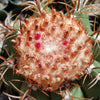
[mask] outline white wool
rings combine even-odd
[[[93,38],[96,39],[97,41],[100,41],[100,35],[98,35],[98,37],[97,37],[97,34],[94,35]],[[96,37],[97,37],[97,38]]]
[[[21,32],[19,31],[15,34],[21,34]]]
[[[6,64],[11,68],[13,68],[14,64],[13,60],[8,60],[10,61]]]
[[[49,53],[53,51],[58,49],[56,44],[55,44],[52,42],[48,43],[50,44],[46,43],[44,46],[44,48],[43,52]]]
[[[71,93],[66,92],[68,91],[63,91],[62,95],[64,98],[64,100],[70,100],[71,98],[70,97]]]
[[[32,90],[37,91],[38,88],[34,85],[33,87],[32,85]]]
[[[98,73],[97,78],[97,80],[100,80],[100,73]]]
[[[28,84],[29,89],[31,86],[32,86],[32,89],[33,91],[37,91],[37,89],[38,89],[36,84],[33,85],[33,86],[31,84]]]
[[[92,66],[91,64],[89,68],[87,68],[87,69],[89,73],[91,73],[93,68],[95,68],[95,67],[92,63]]]
[[[3,26],[0,22],[0,51],[0,53],[3,45],[3,40],[4,34],[1,34],[3,31],[1,31]]]

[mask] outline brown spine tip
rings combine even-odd
[[[46,27],[48,27],[46,26],[50,23],[48,21],[44,21],[43,26]]]
[[[55,31],[56,27],[54,26],[52,26],[51,31],[51,32]]]
[[[54,70],[58,70],[58,68],[55,64],[54,66],[52,66],[53,71]]]
[[[61,30],[63,28],[64,24],[62,22],[60,25]]]
[[[37,30],[38,29],[38,25],[35,25],[35,30]]]

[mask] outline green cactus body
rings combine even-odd
[[[96,67],[93,64],[95,59],[94,54],[95,53],[96,54],[93,49],[94,47],[93,42],[94,44],[93,34],[91,35],[90,29],[91,30],[89,21],[87,13],[81,13],[87,10],[86,9],[82,10],[82,3],[84,8],[88,0],[83,0],[81,1],[79,0],[76,2],[73,1],[74,7],[71,6],[66,4],[67,3],[57,2],[58,3],[66,5],[67,15],[65,14],[61,11],[56,11],[53,7],[52,9],[48,8],[48,4],[54,3],[53,0],[48,1],[48,0],[39,1],[38,0],[34,1],[30,1],[23,4],[27,5],[28,6],[20,6],[19,8],[21,7],[21,15],[24,11],[29,10],[31,10],[34,14],[26,18],[21,19],[21,17],[19,18],[20,20],[15,19],[12,26],[10,26],[11,23],[8,23],[9,25],[4,25],[4,28],[0,27],[4,30],[7,30],[4,32],[8,35],[7,38],[8,40],[5,39],[8,45],[8,55],[9,55],[13,52],[13,57],[11,56],[7,59],[3,57],[0,56],[0,58],[4,60],[6,64],[1,64],[1,69],[3,65],[9,66],[3,71],[5,72],[1,74],[1,79],[3,79],[3,74],[6,72],[4,71],[9,69],[9,68],[13,68],[17,75],[21,75],[22,76],[26,79],[25,83],[22,84],[21,90],[25,91],[26,94],[28,90],[32,89],[38,92],[36,92],[32,91],[32,96],[36,98],[38,100],[48,100],[49,98],[36,89],[40,89],[44,94],[44,91],[50,91],[46,93],[50,95],[51,95],[51,100],[54,100],[57,96],[58,100],[62,98],[59,95],[54,94],[53,92],[57,92],[61,94],[63,100],[69,100],[73,98],[76,100],[85,99],[86,99],[83,93],[82,92],[82,88],[80,88],[78,84],[83,84],[81,78],[85,75],[87,75],[83,78],[83,82],[85,85],[85,80],[86,76],[91,74],[89,73],[93,72],[96,73],[95,78],[96,82],[98,82],[100,76],[98,75],[99,70],[98,68],[97,74],[95,70],[92,70]],[[10,18],[6,19],[5,23],[9,22],[10,19],[8,19]],[[67,7],[68,5],[71,9],[72,8],[70,12],[68,8]],[[10,1],[11,6],[15,4],[11,2]],[[94,82],[94,84],[89,87],[92,88],[95,84]],[[99,33],[99,29],[98,31],[93,33]],[[75,87],[77,88],[73,88],[73,85],[77,86]],[[83,90],[87,91],[87,87]],[[16,12],[14,9],[12,13]],[[40,94],[38,97],[36,93]],[[22,97],[23,100],[26,97]],[[86,95],[90,94],[87,92]],[[98,49],[99,49],[97,45],[96,47]],[[72,89],[72,92],[69,91]],[[93,83],[91,81],[91,83],[89,85]],[[11,81],[10,84],[12,84]],[[89,98],[91,97],[90,95]],[[77,82],[78,79],[78,83]]]

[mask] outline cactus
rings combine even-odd
[[[2,92],[10,98],[15,98],[23,100],[26,98],[30,100],[49,100],[47,99],[56,100],[54,99],[61,100],[78,100],[83,99],[89,100],[96,99],[100,98],[99,94],[99,89],[100,85],[98,81],[100,80],[100,72],[99,74],[100,69],[99,56],[100,56],[99,51],[99,44],[100,40],[99,39],[100,27],[97,28],[97,31],[95,31],[95,19],[94,24],[94,30],[91,28],[88,15],[90,11],[90,8],[95,5],[86,5],[89,0],[72,0],[73,6],[64,2],[55,2],[52,0],[42,0],[28,1],[24,3],[20,4],[16,4],[9,0],[8,6],[3,9],[6,13],[10,11],[10,13],[5,20],[5,23],[1,22],[0,30],[0,34],[4,36],[4,44],[2,50],[4,52],[0,57],[1,60],[3,60],[0,65],[1,72],[1,76],[0,80],[2,80],[5,84],[14,88],[19,92],[19,96],[14,96],[5,92]],[[58,11],[52,7],[48,6],[56,3],[64,5],[66,9],[66,14],[62,11]],[[13,5],[14,8],[11,12],[11,8],[9,8],[9,5]],[[96,95],[94,91],[98,91]],[[5,57],[4,53],[8,54]],[[3,44],[3,40],[2,41]]]

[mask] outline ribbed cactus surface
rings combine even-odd
[[[60,1],[55,0],[55,2],[52,0],[38,0],[30,1],[23,3],[15,1],[9,0],[4,7],[0,8],[0,20],[3,22],[0,22],[0,60],[0,76],[0,87],[2,87],[2,80],[6,85],[11,84],[18,92],[20,96],[13,96],[1,91],[1,93],[6,95],[10,98],[18,98],[24,100],[25,98],[31,100],[35,100],[35,98],[38,100],[71,100],[69,99],[78,100],[82,99],[87,100],[95,100],[99,98],[100,86],[99,80],[100,80],[100,52],[100,38],[99,40],[100,27],[97,27],[96,18],[94,20],[92,28],[91,28],[88,14],[91,15],[91,10],[93,15],[98,14],[99,10],[98,5],[96,8],[97,12],[93,13],[95,5],[85,5],[94,1],[84,0],[70,0],[70,2],[64,1]],[[60,7],[60,6],[56,9],[55,5],[61,5],[64,11],[57,11]]]

